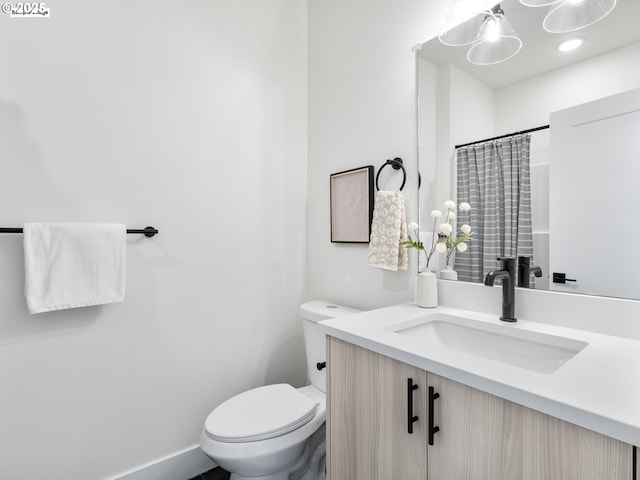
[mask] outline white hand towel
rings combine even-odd
[[[407,240],[407,231],[405,215],[404,196],[398,191],[378,191],[375,200],[369,248],[368,262],[370,266],[393,271],[406,270],[408,266],[408,255],[406,246],[399,244]]]
[[[125,289],[126,226],[121,224],[57,223],[25,223],[23,231],[24,237],[25,271],[25,295],[29,312],[33,314],[48,311],[119,302],[124,301]]]

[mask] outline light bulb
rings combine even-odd
[[[506,60],[517,54],[522,46],[522,43],[506,18],[503,11],[497,8],[492,14],[485,16],[483,25],[478,35],[478,39],[470,48],[467,54],[467,59],[472,63],[478,65],[489,65],[501,62]]]
[[[496,42],[500,37],[500,29],[497,21],[495,17],[487,20],[484,40],[491,42]]]

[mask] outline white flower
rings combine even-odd
[[[451,220],[456,218],[456,214],[452,211],[451,210],[448,214],[448,219]]]
[[[438,242],[436,245],[436,251],[440,252],[438,253],[443,253],[447,251],[447,247],[445,243],[443,242]]]
[[[433,210],[430,215],[431,215],[432,218],[440,218],[442,216],[442,212],[439,210]]]
[[[450,224],[446,223],[442,223],[438,225],[438,232],[447,236],[452,232],[452,227]]]
[[[463,212],[466,212],[471,210],[471,208],[470,204],[466,202],[462,202],[459,206],[459,210]]]
[[[407,225],[407,229],[411,231],[418,231],[419,227],[419,226],[416,222],[412,222]]]
[[[469,234],[471,232],[471,228],[470,225],[466,224],[464,224],[463,226],[462,224],[461,231],[465,234]]]
[[[447,200],[444,204],[444,208],[447,209],[451,210],[455,210],[456,206],[455,202],[454,202],[451,200]]]
[[[460,242],[456,247],[458,251],[463,252],[465,252],[467,249],[467,244],[464,242]]]

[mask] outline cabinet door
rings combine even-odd
[[[365,349],[328,336],[327,349],[328,376],[327,381],[327,472],[329,480],[426,480],[426,372]],[[413,434],[408,434],[408,377],[419,387],[413,391],[413,414],[419,418],[413,425]]]
[[[627,444],[547,415],[523,407],[524,415],[524,465],[524,480],[627,480],[632,478],[633,447]]]
[[[434,445],[428,447],[428,471],[430,480],[466,479],[477,480],[627,480],[632,478],[633,452],[632,446],[572,424],[435,375],[429,373],[428,382],[441,395],[435,402],[434,412],[435,424],[440,428],[434,439]]]
[[[428,479],[433,480],[454,480],[458,479],[481,480],[517,480],[522,478],[522,407],[489,394],[433,374],[428,374],[429,385],[434,387],[439,396],[434,402],[434,424],[440,428],[434,436],[434,443],[428,447]]]

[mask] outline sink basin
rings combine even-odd
[[[434,313],[418,318],[389,325],[385,328],[397,334],[412,337],[427,345],[441,346],[539,373],[549,374],[554,372],[587,346],[587,342],[570,338],[525,330],[509,325],[500,325],[464,317],[440,313]]]

